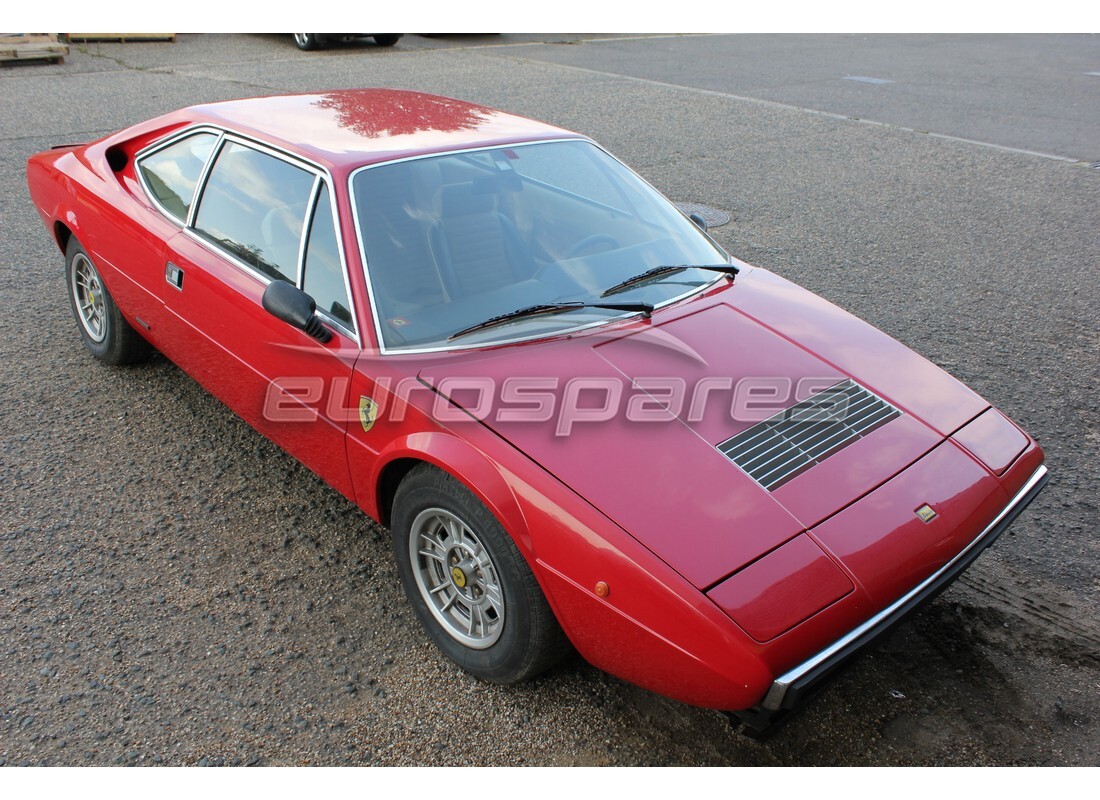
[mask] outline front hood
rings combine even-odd
[[[424,368],[419,378],[474,416],[577,492],[702,590],[829,516],[903,470],[987,406],[979,397],[942,371],[877,330],[779,277],[756,268],[728,288],[655,314],[653,318],[563,340],[513,346]],[[884,423],[778,485],[766,488],[718,447],[817,391],[840,384],[867,388],[894,411]]]

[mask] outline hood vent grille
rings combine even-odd
[[[870,391],[851,380],[846,380],[778,413],[719,445],[718,449],[766,489],[772,491],[836,452],[900,415],[900,411]]]

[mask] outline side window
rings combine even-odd
[[[279,159],[235,142],[227,142],[220,150],[203,190],[194,225],[197,232],[272,279],[282,279],[297,284],[299,255],[305,217],[315,178],[311,173]]]
[[[181,223],[185,222],[193,201],[197,182],[217,140],[217,136],[212,133],[203,132],[187,137],[140,160],[138,167],[148,190],[164,209]]]
[[[344,276],[344,269],[340,256],[329,193],[326,186],[322,183],[309,231],[305,256],[302,290],[314,298],[318,308],[336,320],[354,329]]]

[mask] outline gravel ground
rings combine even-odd
[[[282,36],[184,36],[174,44],[84,45],[61,66],[25,65],[0,70],[0,360],[0,575],[0,765],[950,765],[1100,764],[1100,647],[1097,515],[1098,241],[1100,170],[700,91],[618,78],[596,62],[604,44],[520,46],[524,37],[404,38],[394,51],[358,43],[315,54],[298,53]],[[28,200],[23,173],[26,157],[53,144],[85,140],[189,103],[258,94],[360,85],[400,86],[462,97],[583,131],[597,138],[671,197],[728,210],[735,220],[715,233],[732,252],[802,283],[879,326],[959,376],[1037,436],[1047,452],[1053,482],[1014,527],[959,583],[846,673],[777,736],[762,744],[735,734],[718,713],[683,706],[612,679],[575,659],[523,687],[493,687],[466,676],[428,645],[402,595],[386,533],[163,359],[129,370],[103,367],[83,351],[65,300],[60,257]],[[698,37],[690,51],[703,62],[722,37]],[[661,42],[622,40],[614,48],[659,47]]]

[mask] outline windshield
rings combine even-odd
[[[517,145],[421,158],[359,169],[352,178],[353,206],[384,347],[390,350],[448,347],[450,335],[512,311],[542,304],[575,303],[559,313],[528,315],[466,335],[458,345],[468,346],[542,336],[625,316],[624,310],[580,305],[601,303],[603,291],[657,266],[728,263],[728,256],[668,201],[620,163],[588,141],[574,140]],[[661,305],[718,278],[713,271],[686,269],[642,281],[616,295],[615,300]]]

